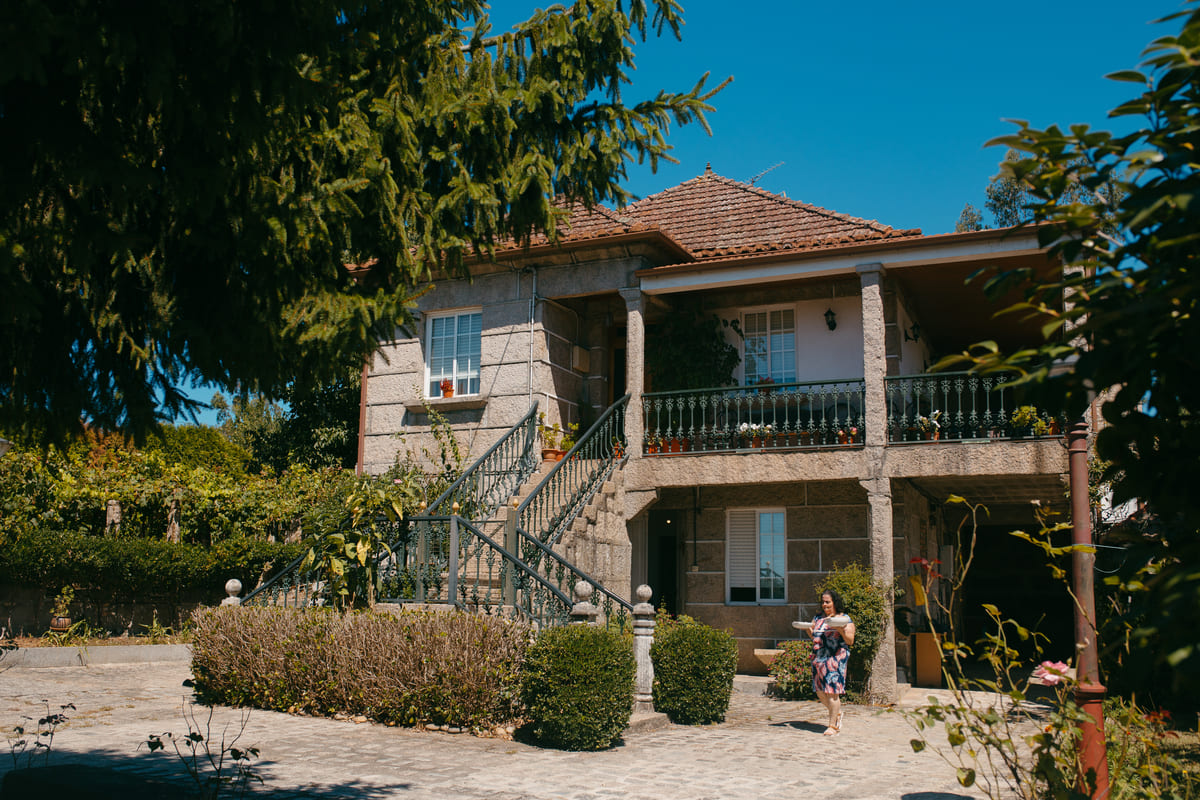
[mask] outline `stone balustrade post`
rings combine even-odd
[[[244,585],[238,579],[234,578],[226,582],[225,586],[225,590],[228,596],[221,601],[221,606],[240,606],[241,602],[240,594]]]
[[[575,583],[573,588],[576,602],[570,610],[571,624],[595,624],[600,610],[589,601],[592,594],[592,585],[586,581],[581,579]]]
[[[636,664],[636,673],[634,699],[634,712],[653,712],[653,698],[652,694],[654,674],[650,651],[653,640],[656,622],[656,612],[650,601],[652,590],[648,585],[642,584],[636,588],[637,603],[633,609],[634,652]]]

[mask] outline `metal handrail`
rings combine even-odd
[[[481,519],[486,518],[508,499],[535,470],[536,464],[532,454],[536,428],[537,406],[536,401],[527,413],[490,447],[419,515],[411,519],[427,518],[431,512],[448,501],[459,502],[461,508],[468,508]],[[316,569],[300,574],[300,566],[305,559],[302,554],[242,599],[243,605],[278,604],[304,606],[322,605],[327,602]],[[494,468],[488,467],[501,452],[507,454],[502,463]],[[480,478],[490,476],[494,479],[480,492]],[[381,563],[388,558],[387,552],[381,552],[376,560]],[[395,546],[399,540],[388,543]]]
[[[605,479],[627,458],[624,416],[631,394],[626,394],[611,405],[517,507],[521,529],[528,531],[536,530],[540,541],[552,546],[560,539],[563,532],[582,510]]]
[[[484,507],[488,516],[508,499],[536,468],[536,462],[533,456],[533,445],[535,440],[538,404],[536,400],[524,417],[516,423],[490,447],[441,494],[429,504],[420,516],[434,515],[447,500],[464,506],[461,490],[484,473],[485,465],[489,463],[494,455],[516,443],[518,447],[516,457],[510,460],[511,466],[516,466],[516,470],[502,467],[492,472],[502,481],[509,480],[499,485],[504,488],[512,484],[507,494],[493,493],[493,503]],[[481,519],[487,517],[474,515]]]

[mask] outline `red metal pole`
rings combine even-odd
[[[1075,550],[1072,558],[1073,588],[1077,603],[1075,610],[1075,636],[1077,651],[1075,698],[1078,705],[1091,719],[1081,726],[1078,786],[1080,791],[1097,800],[1109,797],[1109,782],[1102,706],[1106,690],[1100,682],[1095,620],[1094,571],[1095,553]],[[1088,481],[1088,422],[1081,420],[1073,425],[1068,434],[1069,476],[1073,537],[1073,545],[1092,545],[1091,515]]]

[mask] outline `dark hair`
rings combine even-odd
[[[843,601],[840,595],[836,590],[830,589],[826,589],[821,592],[822,599],[825,595],[829,595],[833,603],[836,614],[844,614],[844,606]]]

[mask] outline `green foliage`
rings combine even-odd
[[[964,207],[955,226],[955,232],[965,232],[976,231],[984,229],[983,219],[981,213],[973,206],[968,202]]]
[[[734,372],[741,361],[739,348],[726,339],[725,330],[732,330],[740,339],[743,335],[738,320],[724,320],[711,313],[706,314],[699,306],[684,303],[674,310],[646,336],[646,367],[655,391],[720,387],[735,384]]]
[[[871,667],[882,641],[890,611],[891,585],[873,582],[870,570],[857,563],[853,563],[840,567],[835,563],[833,569],[817,587],[817,596],[829,589],[837,590],[843,601],[844,609],[854,622],[856,631],[848,668],[847,689],[851,694],[862,695],[866,690],[870,677]]]
[[[281,10],[275,3],[165,4],[135,11],[86,0],[66,7],[17,0],[0,35],[0,124],[2,193],[0,203],[0,426],[51,436],[76,428],[82,419],[140,434],[192,405],[176,387],[186,380],[277,397],[296,377],[331,378],[348,357],[365,358],[410,318],[413,289],[437,273],[462,274],[464,258],[508,239],[526,243],[537,230],[554,237],[565,212],[552,205],[626,201],[621,184],[627,163],[668,158],[667,127],[699,122],[711,108],[704,75],[691,90],[625,103],[621,91],[634,67],[633,45],[650,28],[681,34],[680,6],[672,0],[598,0],[550,6],[494,38],[482,0],[370,0],[352,5],[316,0]],[[351,273],[344,264],[370,265]]]
[[[260,396],[234,396],[231,400],[218,393],[210,402],[218,411],[218,425],[228,441],[238,444],[250,453],[250,470],[256,472],[266,468],[280,474],[291,466],[299,464],[315,469],[334,468],[352,468],[356,466],[361,376],[361,362],[355,358],[332,377],[303,383],[295,381],[287,385],[280,396],[281,405]]]
[[[286,545],[243,539],[228,539],[209,547],[191,544],[141,539],[120,539],[87,535],[82,533],[37,530],[29,532],[0,549],[0,584],[45,588],[73,585],[83,599],[105,604],[163,599],[180,599],[198,594],[219,595],[221,588],[229,578],[237,578],[247,587],[254,587],[266,572],[297,557],[301,551],[298,545]]]
[[[70,615],[70,608],[75,599],[75,590],[72,586],[68,585],[63,587],[59,593],[55,598],[52,610],[53,616],[66,617]]]
[[[481,615],[408,611],[398,614],[249,607],[202,609],[194,615],[193,664],[197,693],[203,702],[330,715],[363,715],[380,722],[408,725],[429,724],[484,730],[515,723],[520,713],[518,692],[522,661],[530,634],[528,626]]]
[[[545,745],[570,750],[600,750],[612,746],[626,728],[632,713],[635,663],[629,638],[606,628],[588,625],[570,625],[543,630],[527,653],[521,685],[521,694],[534,736]]]
[[[250,457],[246,450],[228,440],[218,429],[196,425],[163,425],[156,434],[147,440],[145,452],[159,454],[166,465],[191,469],[202,467],[209,471],[236,476],[244,475]]]
[[[340,507],[329,504],[317,507],[305,517],[313,534],[306,542],[308,549],[300,568],[302,572],[315,568],[338,607],[369,607],[374,604],[379,587],[378,556],[391,553],[386,538],[390,528],[384,525],[385,521],[395,522],[403,516],[405,507],[415,508],[414,494],[409,487],[371,476],[359,476],[342,499]]]
[[[809,640],[790,640],[785,642],[781,652],[777,654],[769,669],[769,673],[775,682],[774,692],[786,700],[812,700],[817,698],[813,688],[812,655],[813,648]]]
[[[1128,125],[1129,132],[1119,136],[1081,124],[1040,130],[1021,122],[1016,132],[993,141],[1021,154],[1003,165],[1004,174],[1020,185],[1040,241],[1054,257],[1074,266],[1057,279],[1021,271],[991,277],[987,287],[998,293],[1022,284],[1027,296],[1010,311],[1045,315],[1047,340],[1042,345],[1006,355],[989,342],[943,364],[967,364],[977,371],[1014,370],[1043,396],[1042,407],[1066,408],[1073,418],[1083,414],[1097,392],[1103,422],[1095,437],[1096,456],[1107,462],[1116,505],[1137,498],[1159,522],[1151,536],[1132,532],[1123,570],[1113,578],[1130,597],[1131,645],[1143,654],[1143,684],[1152,680],[1150,669],[1165,669],[1178,690],[1200,683],[1200,649],[1194,632],[1200,628],[1200,494],[1193,489],[1195,454],[1200,451],[1200,428],[1193,418],[1200,404],[1195,355],[1200,349],[1200,274],[1193,268],[1200,254],[1200,204],[1193,202],[1197,182],[1195,117],[1200,104],[1200,11],[1190,2],[1185,12],[1170,18],[1181,30],[1156,39],[1144,53],[1142,67],[1109,76],[1139,92],[1110,113]]]
[[[713,629],[685,615],[673,619],[664,611],[657,615],[655,634],[650,653],[654,669],[653,698],[655,709],[668,715],[672,722],[690,725],[722,722],[729,707],[737,661],[737,644],[730,632]]]

